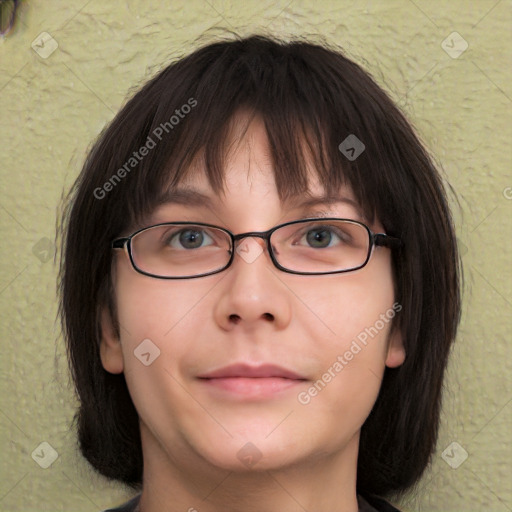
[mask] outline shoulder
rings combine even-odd
[[[366,494],[364,495],[358,495],[359,512],[400,512],[400,510],[396,508],[384,499],[373,495]]]
[[[120,506],[119,507],[106,510],[103,512],[136,512],[139,502],[140,498],[140,494],[139,494]]]

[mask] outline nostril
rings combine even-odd
[[[270,320],[274,320],[274,316],[272,314],[268,313],[264,313],[263,315],[265,319]]]
[[[229,316],[229,320],[236,324],[238,324],[240,320],[240,316],[236,314],[232,314]]]

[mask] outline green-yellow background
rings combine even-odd
[[[504,512],[512,510],[511,467],[511,364],[510,359],[511,277],[512,139],[511,2],[507,0],[453,1],[258,1],[196,0],[168,2],[84,0],[24,2],[14,31],[0,42],[0,180],[1,186],[0,219],[2,246],[0,270],[1,340],[1,448],[0,511],[58,511],[95,512],[128,499],[130,491],[95,474],[77,452],[74,435],[68,428],[76,405],[68,379],[64,345],[56,323],[55,270],[52,255],[55,239],[56,208],[79,171],[91,142],[136,88],[170,60],[197,47],[196,37],[208,30],[210,40],[226,29],[243,34],[262,32],[284,36],[300,35],[316,38],[318,34],[344,47],[349,56],[368,69],[408,115],[459,196],[460,208],[452,200],[466,275],[463,321],[447,375],[441,433],[433,463],[416,490],[398,504],[406,511],[481,511]],[[59,456],[48,469],[41,468],[31,456],[42,441],[50,444]],[[445,459],[455,461],[466,451],[469,457],[455,470],[441,457],[443,452],[453,441]],[[46,31],[59,46],[48,56],[52,41],[37,44],[41,33]],[[452,53],[458,48],[456,32],[468,43],[467,50],[457,56]],[[447,37],[447,49],[453,48],[451,57],[441,46]]]

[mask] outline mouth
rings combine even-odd
[[[287,369],[273,365],[266,365],[252,366],[244,364],[235,364],[198,376],[199,382],[205,386],[211,391],[240,398],[267,398],[275,396],[285,391],[290,390],[307,381],[305,377]]]

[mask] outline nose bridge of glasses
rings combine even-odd
[[[269,235],[269,231],[265,232],[249,232],[233,235],[233,240],[236,247],[237,242],[243,243],[246,238],[251,238],[263,248],[264,250],[268,243]]]

